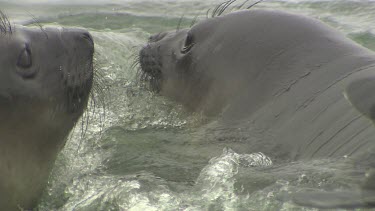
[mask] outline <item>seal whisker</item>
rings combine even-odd
[[[96,83],[94,83],[92,96],[99,97],[99,101],[101,106],[104,107],[106,107],[106,100],[104,99],[105,93],[104,93],[107,88],[103,85],[104,83],[105,82],[101,83],[100,81]]]
[[[235,7],[235,10],[240,10],[251,0],[247,0],[245,1],[241,4],[239,6]]]
[[[213,18],[217,16],[217,12],[221,9],[222,6],[223,8],[223,4],[224,5],[231,1],[232,0],[228,0],[228,1],[223,2],[215,7],[213,10],[212,15],[211,13],[211,18]]]
[[[100,106],[101,107],[103,108],[103,112],[105,113],[106,107],[106,101],[104,97],[105,94],[103,88],[99,88],[99,86],[98,86],[94,88],[93,91],[90,96],[91,101],[90,104],[91,113],[95,114],[95,112],[96,108]]]
[[[137,61],[134,61],[132,65],[129,67],[134,70],[136,67],[140,65],[140,61],[139,60],[135,60]]]
[[[48,40],[48,35],[45,31],[42,24],[40,22],[33,14],[28,11],[26,12],[30,15],[33,20],[33,24],[37,25],[41,30]]]
[[[82,117],[81,126],[81,140],[83,140],[83,138],[84,138],[86,134],[88,129],[89,121],[90,117],[89,112],[84,112]]]
[[[0,32],[4,34],[10,33],[11,35],[13,31],[13,30],[10,22],[6,14],[0,10]]]
[[[133,52],[126,58],[131,61],[132,61],[136,59],[139,55],[139,54],[138,52],[141,47],[142,46],[133,46],[132,49]]]
[[[250,9],[256,5],[264,1],[262,0],[260,0],[256,2],[247,7],[246,9]]]
[[[139,51],[138,50],[144,45],[140,44],[139,45],[135,45],[131,47],[131,50],[135,52],[133,53],[136,53],[135,50]]]
[[[132,61],[137,60],[139,60],[139,54],[138,54],[134,52],[133,54],[128,57],[128,60]]]
[[[210,17],[210,13],[211,9],[208,9],[206,12],[206,19],[209,19]]]
[[[193,26],[197,23],[198,18],[199,14],[197,14],[192,21],[189,27],[191,28]]]
[[[176,32],[176,33],[179,32],[183,18],[184,18],[184,15],[182,15],[179,20],[177,25]]]
[[[81,142],[84,138],[85,137],[88,130],[89,123],[90,117],[90,113],[88,109],[86,108],[83,114],[81,121],[81,139],[78,149],[80,148]],[[92,95],[90,91],[90,96]],[[95,105],[94,108],[95,110]],[[91,106],[90,107],[91,109]]]
[[[227,9],[229,6],[233,4],[236,0],[229,0],[231,1],[227,2],[228,3],[224,5],[218,13],[217,16],[221,16]]]
[[[103,73],[98,63],[92,63],[88,62],[86,65],[91,67],[94,71],[93,72],[93,82],[91,90],[89,94],[89,106],[85,109],[81,119],[80,129],[81,133],[81,140],[78,146],[77,150],[81,149],[81,143],[84,139],[86,135],[89,128],[92,116],[96,114],[97,107],[101,107],[103,109],[103,113],[99,113],[99,133],[101,133],[104,126],[105,115],[106,107],[106,101],[104,98],[105,94],[104,92],[105,88],[104,84],[106,84],[105,78]],[[87,84],[83,84],[83,88],[87,86]],[[81,95],[77,93],[73,95]]]
[[[82,119],[84,125],[85,123],[85,134],[88,129],[88,127],[90,123],[90,117],[91,115],[95,115],[97,112],[97,108],[102,108],[102,112],[99,112],[99,133],[101,133],[104,127],[104,122],[106,118],[107,101],[106,100],[104,96],[105,95],[104,90],[105,89],[100,87],[102,86],[95,84],[90,95],[90,103],[88,108],[85,112],[87,116],[87,117]]]

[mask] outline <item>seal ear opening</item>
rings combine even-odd
[[[369,118],[375,123],[375,69],[373,68],[369,71],[365,72],[358,77],[351,81],[346,87],[344,95],[357,110],[364,115]]]

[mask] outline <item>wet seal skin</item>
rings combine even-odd
[[[57,154],[65,144],[67,136],[85,110],[93,81],[93,63],[94,43],[90,33],[83,29],[53,28],[30,28],[11,25],[5,15],[1,12],[0,32],[0,98],[0,210],[29,210],[35,208],[46,184]]]
[[[151,36],[148,43],[141,49],[139,59],[142,80],[150,84],[151,89],[182,104],[188,109],[219,118],[223,128],[230,127],[234,121],[242,128],[246,123],[249,128],[257,128],[261,141],[255,145],[249,140],[249,150],[243,153],[263,152],[277,160],[283,155],[283,159],[291,161],[297,160],[346,156],[355,157],[375,148],[375,129],[369,119],[375,121],[375,97],[374,93],[375,75],[375,53],[359,45],[320,21],[307,17],[282,11],[262,9],[241,10],[221,15],[233,1],[228,1],[215,9],[214,13],[221,14],[197,23],[190,28],[168,32],[164,32]],[[375,205],[374,195],[365,199],[365,205],[353,199],[352,203],[345,201],[346,193],[333,193],[333,198],[339,200],[326,207],[340,207],[340,201],[343,207],[366,207]],[[325,207],[315,201],[306,201],[311,195],[300,197],[294,201],[303,205]],[[366,183],[375,183],[373,175]],[[272,151],[265,148],[273,145],[277,146]],[[373,191],[365,191],[373,194]],[[364,195],[355,194],[359,197]]]

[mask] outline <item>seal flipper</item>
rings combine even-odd
[[[375,123],[375,68],[371,68],[362,72],[358,73],[359,76],[355,76],[349,83],[345,89],[344,95],[357,110],[364,115],[369,118]]]

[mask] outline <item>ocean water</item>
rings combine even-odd
[[[364,167],[358,165],[354,170],[352,159],[345,157],[341,158],[294,162],[279,162],[263,152],[248,154],[237,145],[241,140],[254,139],[250,131],[239,131],[234,134],[224,135],[215,126],[215,119],[210,119],[198,113],[190,113],[181,106],[168,99],[151,92],[139,82],[137,73],[138,67],[133,65],[140,49],[144,45],[151,34],[163,31],[176,29],[180,20],[182,27],[189,27],[195,19],[204,20],[209,9],[217,5],[220,1],[172,0],[123,0],[109,2],[104,1],[84,2],[44,1],[23,3],[15,1],[0,2],[0,7],[9,17],[13,23],[35,27],[39,24],[45,26],[81,27],[88,29],[94,38],[96,51],[95,55],[96,73],[95,98],[92,99],[87,112],[71,134],[67,143],[57,160],[44,195],[39,206],[39,210],[75,210],[79,211],[104,210],[247,210],[318,210],[298,206],[289,200],[289,194],[309,190],[340,190],[357,189],[364,176]],[[285,10],[317,18],[327,23],[362,45],[375,51],[375,2],[363,0],[340,0],[324,1],[302,0],[273,0],[258,4],[256,8],[269,8]],[[213,143],[213,139],[222,141]]]

